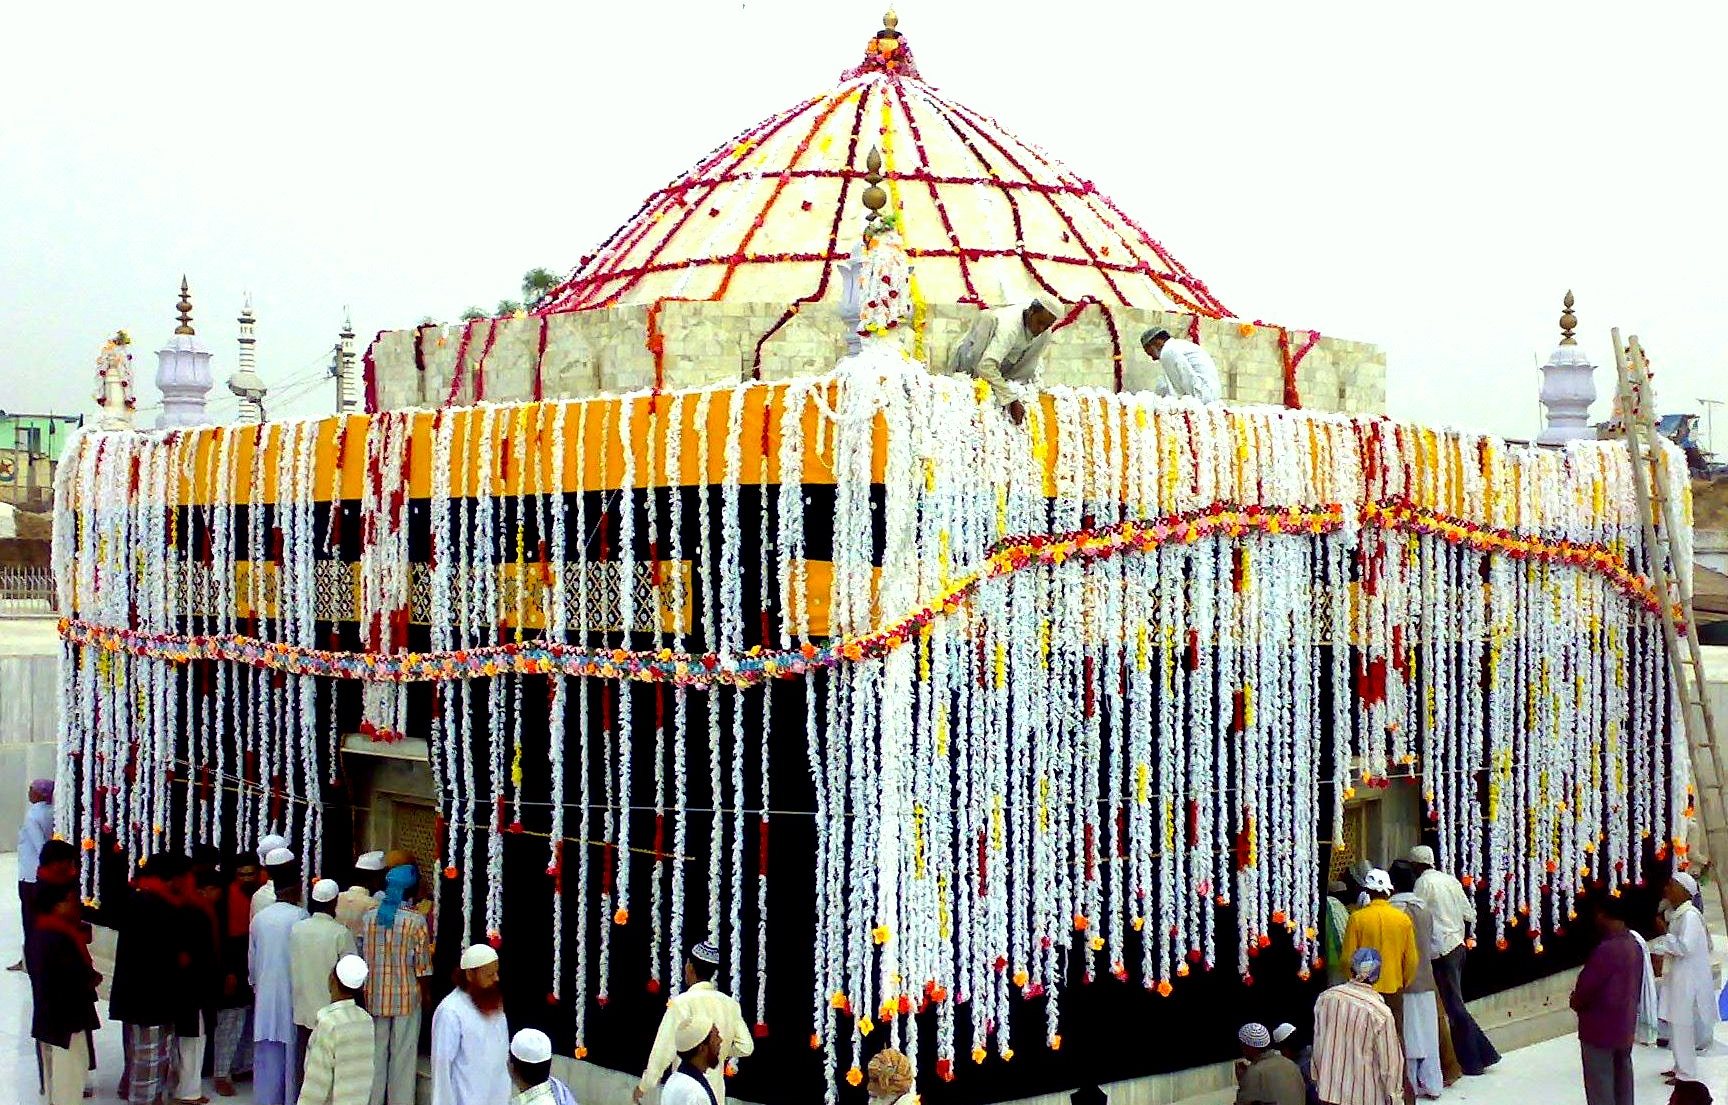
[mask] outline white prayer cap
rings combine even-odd
[[[1672,876],[1672,881],[1681,887],[1690,896],[1695,896],[1699,894],[1699,886],[1695,878],[1690,874],[1684,871],[1675,871]]]
[[[460,968],[464,970],[473,970],[498,961],[498,954],[488,943],[472,944],[464,950],[460,958]]]
[[[1435,855],[1433,849],[1425,845],[1418,845],[1410,850],[1408,857],[1410,863],[1432,867],[1435,863]]]
[[[1031,302],[1048,312],[1057,320],[1061,320],[1064,315],[1066,308],[1056,297],[1048,293],[1041,293],[1033,298]]]
[[[278,845],[264,854],[263,859],[265,867],[273,867],[291,864],[296,861],[296,854],[287,847]]]
[[[547,1063],[552,1058],[552,1048],[548,1035],[537,1029],[525,1028],[515,1033],[510,1045],[510,1054],[520,1061],[529,1064]]]
[[[689,957],[694,961],[718,967],[720,963],[720,951],[715,940],[711,938],[693,946]]]
[[[357,870],[372,871],[381,871],[385,869],[385,854],[381,851],[369,851],[359,856],[354,865]]]
[[[679,1011],[679,1018],[675,1028],[675,1049],[680,1056],[691,1052],[703,1044],[715,1027],[713,1019],[699,1009],[686,1005]]]
[[[288,840],[283,836],[275,834],[267,834],[259,839],[258,845],[256,850],[261,860],[265,860],[268,855],[273,851],[287,846]]]
[[[340,887],[338,883],[329,879],[320,879],[312,886],[311,897],[313,901],[321,903],[334,902],[340,893]]]
[[[1393,889],[1390,877],[1386,871],[1377,868],[1369,871],[1361,880],[1363,887],[1370,892],[1390,894]]]
[[[1238,1035],[1239,1042],[1248,1047],[1262,1049],[1270,1047],[1272,1042],[1271,1035],[1265,1026],[1257,1022],[1243,1025],[1239,1030]]]
[[[1282,1044],[1296,1033],[1296,1029],[1292,1024],[1282,1023],[1272,1030],[1271,1039],[1276,1044]]]
[[[365,960],[355,954],[346,954],[339,959],[335,967],[335,975],[342,984],[350,989],[359,989],[365,984],[369,971]]]

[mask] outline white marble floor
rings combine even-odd
[[[40,1101],[33,1041],[30,1037],[31,994],[27,977],[21,972],[0,971],[0,1102],[34,1103]],[[16,884],[16,855],[10,853],[0,856],[0,968],[19,960],[21,947],[20,917],[14,891]],[[107,1023],[105,998],[98,1006],[105,1024],[96,1035],[97,1069],[93,1074],[94,1096],[89,1100],[102,1105],[114,1105],[122,1100],[114,1095],[120,1068],[120,1026]],[[248,1085],[239,1085],[237,1097],[217,1098],[206,1082],[204,1092],[215,1104],[251,1105],[252,1099]]]

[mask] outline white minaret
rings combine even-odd
[[[243,424],[259,423],[264,420],[264,397],[268,389],[256,371],[255,350],[255,319],[249,294],[238,320],[239,329],[238,346],[238,370],[230,377],[227,385],[230,391],[240,398],[238,421]]]
[[[335,352],[336,363],[333,367],[337,378],[337,413],[347,413],[359,410],[360,406],[362,383],[357,377],[355,349],[355,334],[352,326],[351,313],[345,309],[344,323]]]
[[[158,425],[163,428],[203,425],[209,421],[206,411],[207,395],[212,385],[211,354],[197,339],[191,321],[192,308],[187,281],[183,275],[178,307],[179,323],[166,345],[158,351],[157,386],[163,397],[163,410]]]
[[[1563,301],[1563,313],[1560,320],[1562,332],[1561,341],[1541,370],[1543,378],[1540,390],[1540,400],[1546,411],[1546,425],[1537,440],[1544,444],[1560,444],[1570,440],[1593,438],[1597,436],[1588,419],[1589,408],[1597,396],[1593,376],[1595,368],[1577,344],[1573,333],[1578,321],[1573,313],[1575,301],[1572,292],[1568,290]]]

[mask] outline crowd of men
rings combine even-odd
[[[1038,382],[1042,358],[1065,307],[1047,294],[1023,303],[982,310],[949,355],[949,372],[976,377],[989,385],[992,397],[1016,425],[1025,419],[1026,405]],[[1141,334],[1141,349],[1160,367],[1161,375],[1154,388],[1156,394],[1197,399],[1202,402],[1217,402],[1222,398],[1219,374],[1211,357],[1198,343],[1172,337],[1166,329],[1152,328]]]
[[[189,855],[161,851],[140,862],[114,916],[118,931],[107,1017],[121,1026],[123,1057],[116,1093],[130,1105],[205,1105],[205,1081],[218,1097],[234,1097],[237,1083],[250,1081],[257,1105],[415,1105],[422,1012],[431,1000],[432,950],[429,901],[419,893],[419,869],[407,852],[368,852],[355,859],[348,888],[328,878],[305,881],[299,858],[283,837],[267,834],[253,851],[227,856],[199,846]],[[38,780],[29,786],[30,806],[20,834],[19,886],[26,954],[12,969],[29,971],[42,1099],[52,1105],[78,1105],[89,1091],[94,1063],[93,1034],[102,1022],[79,877],[81,856],[73,845],[52,835],[53,781]],[[497,950],[480,942],[462,950],[453,988],[431,1015],[431,1089],[433,1105],[576,1105],[569,1088],[551,1075],[552,1044],[542,1030],[507,1028]],[[719,1105],[725,1100],[724,1074],[754,1049],[738,1003],[715,986],[721,949],[706,940],[690,949],[682,991],[668,1002],[637,1096],[661,1086],[661,1102]]]
[[[1240,1029],[1237,1105],[1387,1105],[1437,1099],[1460,1078],[1479,1075],[1501,1058],[1464,1004],[1462,981],[1468,928],[1476,922],[1475,904],[1456,878],[1436,868],[1434,852],[1424,845],[1386,870],[1362,865],[1329,888],[1323,938],[1332,985],[1315,1001],[1311,1047],[1300,1048],[1295,1027],[1248,1024]],[[1594,899],[1590,906],[1600,938],[1571,993],[1571,1007],[1577,1012],[1583,1083],[1587,1105],[1634,1105],[1632,1047],[1638,1042],[1672,1048],[1673,1065],[1665,1074],[1678,1105],[1694,1105],[1711,1100],[1697,1073],[1696,1057],[1712,1040],[1718,1008],[1696,880],[1678,871],[1667,885],[1662,915],[1651,920],[1659,938],[1647,943],[1627,922],[1627,900],[1615,895]]]

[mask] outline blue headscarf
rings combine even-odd
[[[414,888],[418,879],[418,869],[409,863],[392,868],[385,876],[385,888],[384,897],[378,912],[378,922],[381,927],[388,929],[393,927],[397,912],[401,906],[406,892]]]

